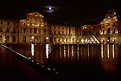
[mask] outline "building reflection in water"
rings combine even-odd
[[[31,57],[35,62],[39,62],[41,64],[47,65],[51,65],[53,67],[57,67],[58,64],[62,69],[67,69],[62,65],[65,64],[66,64],[66,67],[69,63],[69,67],[71,64],[72,66],[75,70],[78,68],[74,68],[73,66],[73,63],[78,63],[76,64],[78,65],[74,64],[75,67],[78,66],[80,69],[83,66],[88,65],[92,65],[91,68],[100,67],[104,71],[109,74],[115,74],[117,71],[118,65],[117,61],[118,63],[120,59],[119,59],[121,54],[118,54],[120,49],[120,47],[119,45],[109,44],[102,44],[96,45],[86,44],[82,45],[78,44],[54,44],[56,45],[46,44],[41,45],[39,44],[33,44],[29,45],[20,45],[17,47],[15,48],[13,45],[13,49],[18,51],[19,48],[19,52],[26,56],[27,57]],[[95,65],[94,67],[92,66]],[[78,70],[80,70],[79,68]],[[67,70],[63,70],[65,71]]]
[[[116,55],[115,50],[115,49],[118,50],[117,46],[118,47],[119,46],[112,44],[106,44],[108,45],[104,44],[106,45],[101,44],[101,58],[102,56],[101,63],[103,68],[106,73],[112,75],[116,75],[117,73],[118,68],[117,70],[118,67],[117,62],[118,57],[114,57],[116,56],[115,53]],[[106,50],[106,49],[107,49],[108,50]],[[106,52],[107,51],[107,54]],[[118,53],[118,52],[117,51],[117,53]]]
[[[46,58],[49,58],[49,54],[51,53],[51,45],[50,44],[46,44]]]
[[[34,55],[34,44],[31,44],[31,53],[33,57]]]

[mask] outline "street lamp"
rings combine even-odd
[[[32,41],[33,43],[34,41],[34,36],[31,37]]]

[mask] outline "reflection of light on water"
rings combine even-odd
[[[46,44],[46,58],[50,57],[49,56],[49,53],[51,53],[51,45],[50,44]]]
[[[34,55],[34,44],[31,44],[31,53],[33,57]]]
[[[77,56],[79,60],[79,43],[77,46]]]
[[[107,44],[107,55],[109,59],[109,44]]]
[[[103,44],[101,44],[101,57],[103,58],[104,57],[103,54]]]
[[[115,56],[114,49],[114,45],[113,43],[112,48],[113,58],[115,58],[115,57],[114,54]]]
[[[68,46],[68,59],[69,57],[69,44]]]
[[[89,43],[88,45],[88,59],[89,57]]]
[[[66,53],[65,44],[64,47],[64,59],[66,57]]]
[[[72,46],[72,58],[73,56],[73,44]]]

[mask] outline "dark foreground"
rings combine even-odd
[[[32,68],[26,64],[22,61],[17,58],[17,57],[12,54],[7,50],[4,48],[0,46],[0,81],[49,81],[48,79],[39,73],[37,72]]]

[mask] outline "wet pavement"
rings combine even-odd
[[[10,53],[12,52],[10,52],[1,46],[0,47],[0,81],[49,81],[48,79],[39,73],[37,72],[32,68],[22,61],[12,54]]]

